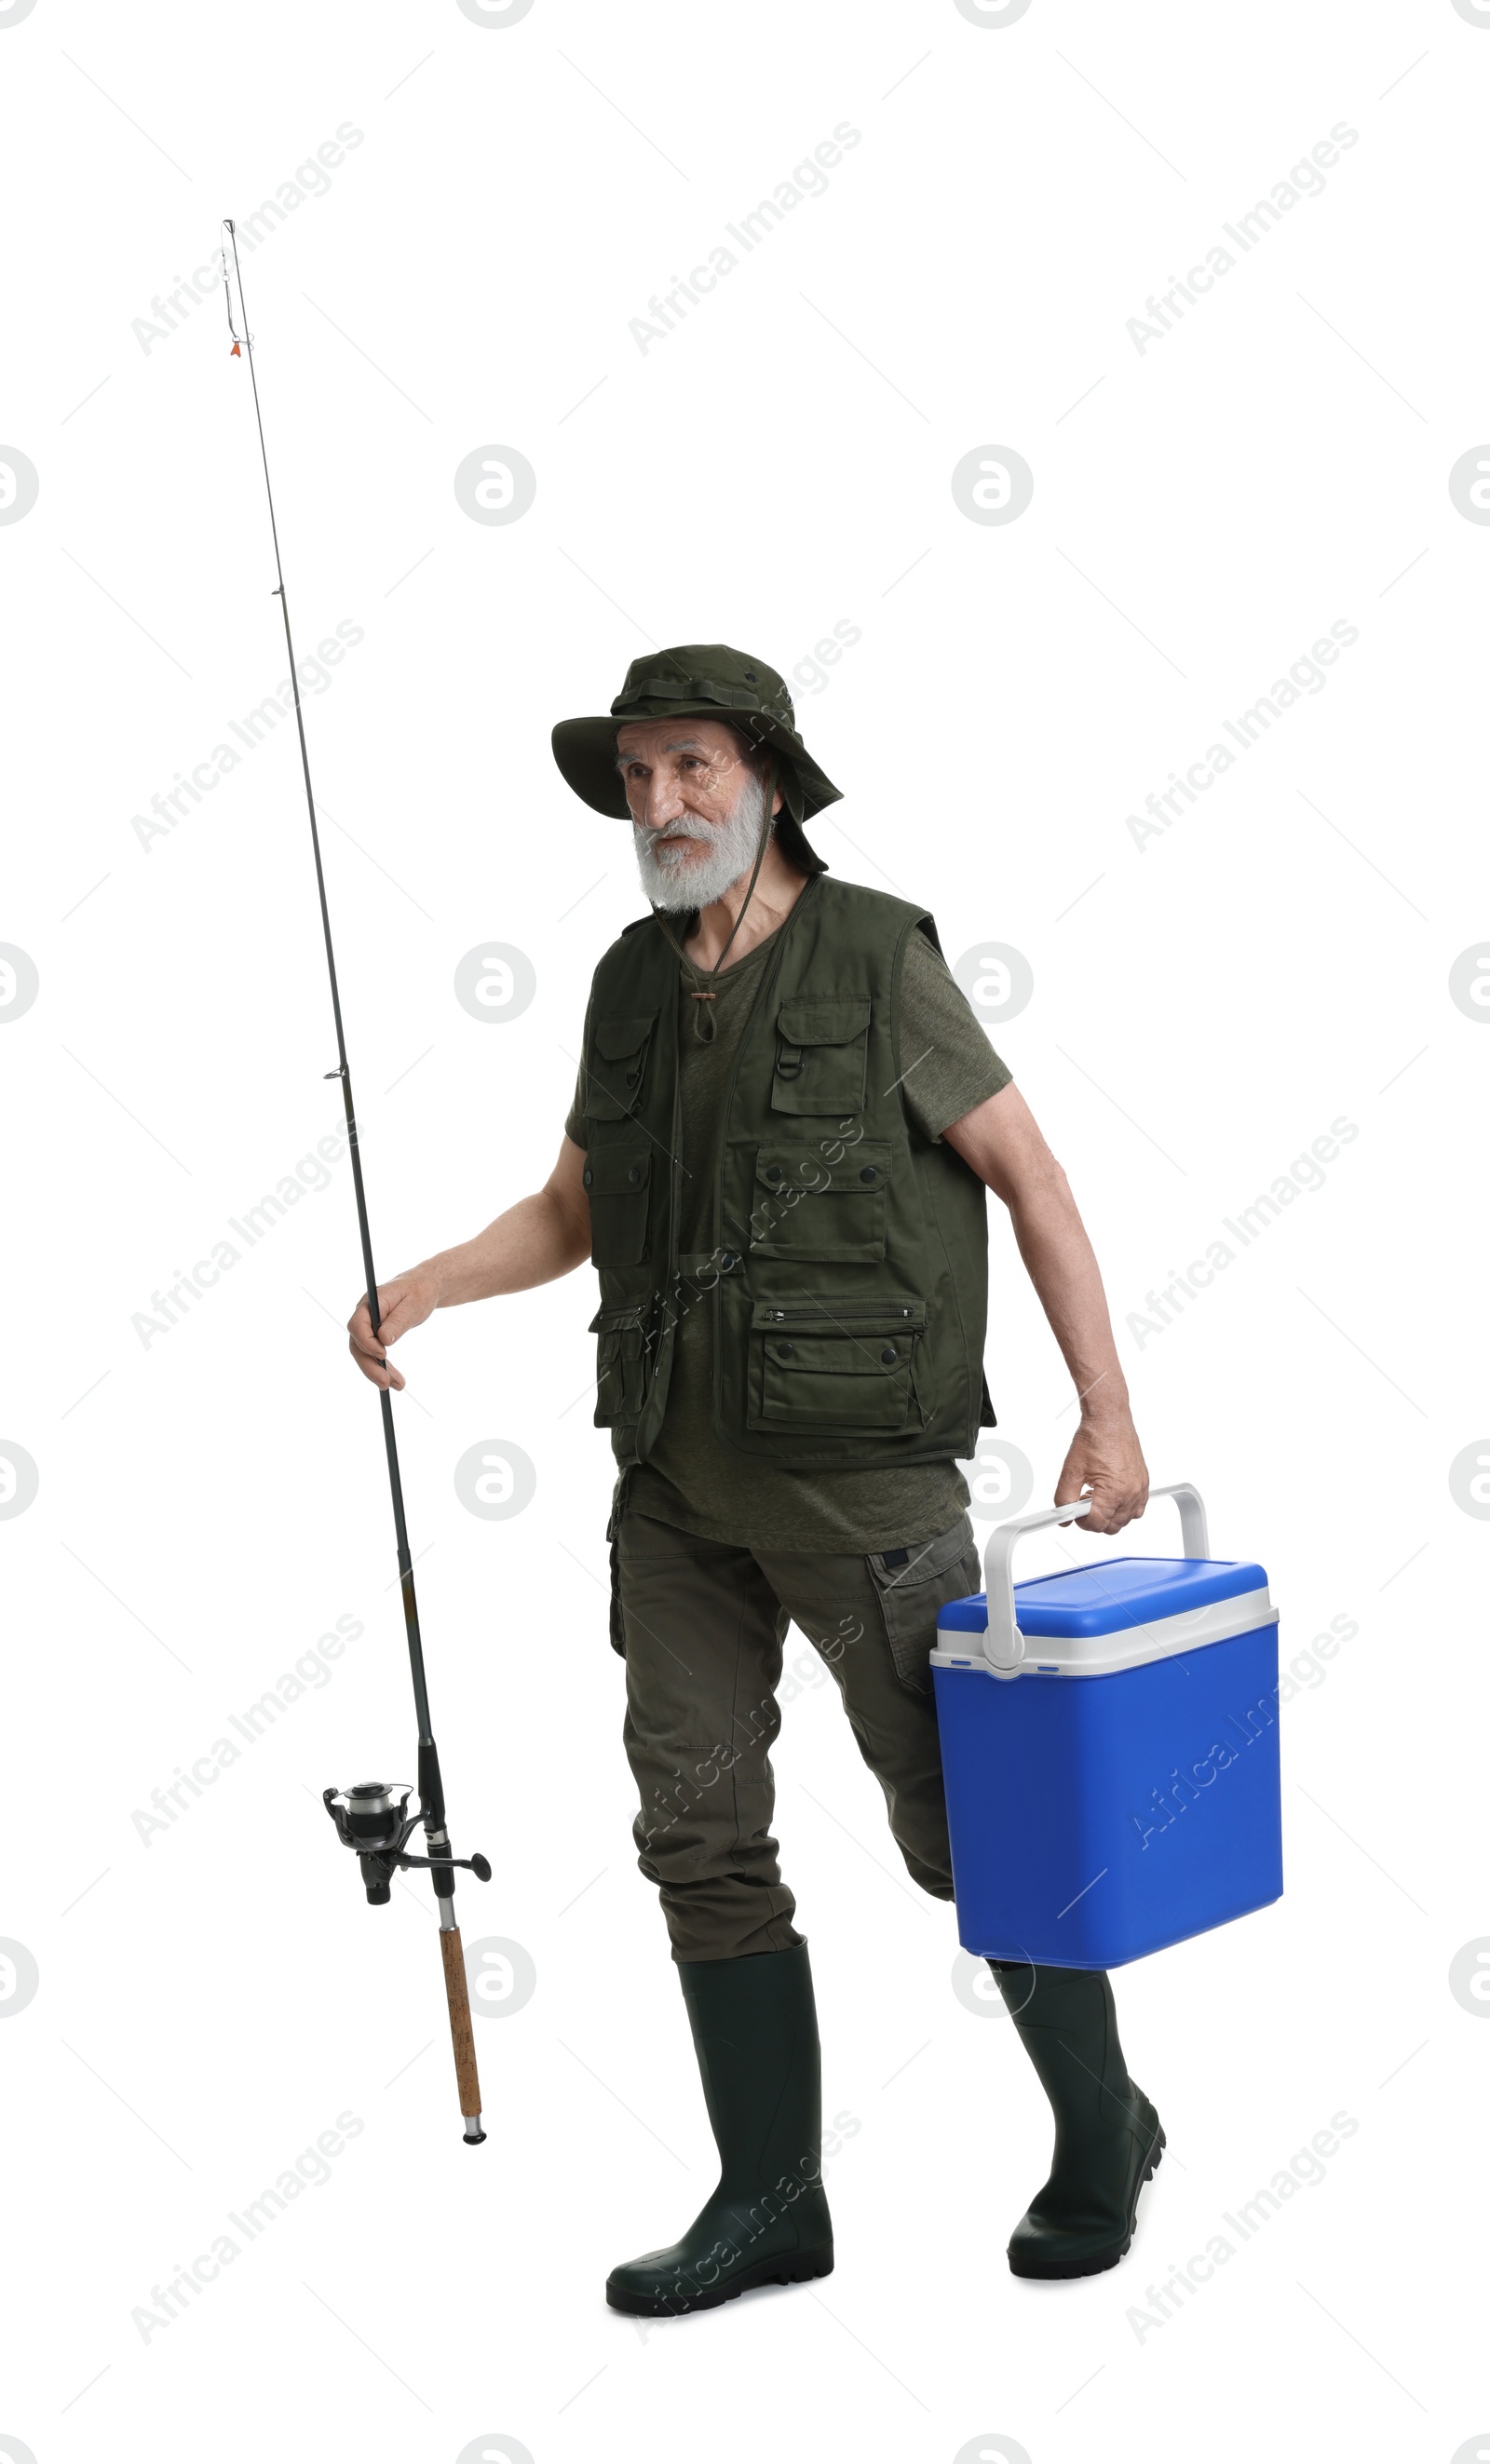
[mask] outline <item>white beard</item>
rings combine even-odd
[[[713,826],[690,814],[668,825],[666,833],[632,824],[643,891],[653,906],[672,913],[706,908],[750,873],[755,864],[764,811],[764,782],[748,775],[726,820]],[[709,851],[701,856],[683,847],[658,847],[656,841],[663,835],[703,844]]]

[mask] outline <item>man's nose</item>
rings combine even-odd
[[[642,811],[639,817],[644,825],[652,830],[660,830],[682,816],[687,808],[676,782],[662,779],[655,779],[648,783]]]

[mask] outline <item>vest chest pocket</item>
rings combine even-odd
[[[629,1145],[593,1147],[587,1154],[581,1178],[589,1200],[592,1262],[598,1268],[640,1264],[646,1258],[648,1193],[652,1154],[647,1147]]]
[[[913,1302],[824,1299],[756,1303],[752,1314],[752,1385],[750,1427],[849,1435],[862,1430],[920,1428],[925,1419],[915,1378],[916,1354],[927,1326],[925,1306]]]
[[[584,1116],[589,1119],[617,1120],[630,1117],[639,1111],[649,1048],[657,1013],[640,1019],[600,1018],[594,1022],[585,1062]]]
[[[773,1111],[846,1117],[862,1110],[865,1094],[870,1003],[866,997],[831,1000],[799,1000],[783,1003],[778,1015],[777,1058],[772,1082],[771,1104]]]
[[[647,1349],[641,1307],[602,1308],[588,1330],[597,1335],[597,1397],[594,1425],[604,1427],[639,1417],[645,1399],[647,1363]]]
[[[886,1141],[863,1141],[846,1148],[832,1140],[841,1159],[831,1166],[813,1150],[797,1143],[761,1148],[757,1154],[754,1200],[750,1222],[753,1256],[830,1264],[871,1264],[884,1259],[886,1247],[886,1192],[892,1171],[892,1148]]]

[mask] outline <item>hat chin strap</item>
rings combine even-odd
[[[772,832],[777,774],[775,758],[768,763],[761,830],[746,893],[715,964],[705,974],[699,970],[674,936],[660,909],[654,905],[651,911],[667,941],[695,979],[691,998],[698,1004],[717,999],[712,987],[743,921],[755,891]],[[712,1020],[700,1008],[694,1008],[694,1032],[699,1041],[712,1042],[714,1034]]]

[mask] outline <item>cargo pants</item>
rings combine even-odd
[[[931,1666],[938,1609],[980,1587],[981,1567],[967,1516],[929,1543],[862,1555],[753,1549],[708,1540],[630,1509],[620,1512],[614,1529],[614,1613],[626,1663],[625,1746],[642,1804],[633,1828],[641,1871],[658,1886],[676,1961],[727,1959],[790,1947],[803,1939],[793,1925],[795,1901],[778,1869],[770,1750],[781,1724],[777,1694],[788,1624],[799,1626],[832,1675],[861,1752],[885,1794],[890,1830],[912,1880],[931,1895],[951,1902],[953,1890]]]

